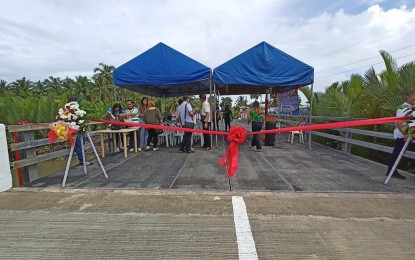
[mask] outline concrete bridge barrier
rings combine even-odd
[[[12,186],[12,178],[11,174],[9,161],[8,148],[6,138],[6,131],[5,126],[4,124],[0,124],[0,192],[10,189]]]

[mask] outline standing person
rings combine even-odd
[[[113,107],[108,109],[107,111],[107,115],[109,116],[111,121],[120,121],[121,119],[120,115],[125,112],[124,111],[120,103],[114,103]],[[118,134],[116,134],[116,143],[118,144],[119,148],[113,148],[120,151],[123,151],[123,147],[121,142],[123,141],[123,137]],[[121,130],[122,128],[122,126],[121,125],[113,124],[110,127],[111,130]]]
[[[140,123],[144,124],[144,112],[147,110],[148,100],[145,96],[141,100],[139,110],[139,115]],[[139,150],[146,148],[147,144],[148,135],[148,131],[146,128],[142,128],[138,131],[140,131],[140,148]]]
[[[221,116],[220,109],[219,107],[216,107],[216,112],[215,110],[216,114],[215,121],[216,125],[215,123],[216,127],[215,130],[218,131],[219,131],[219,121],[221,120]]]
[[[263,120],[264,122],[263,112],[261,109],[258,101],[255,101],[252,108],[250,112],[250,115],[248,121],[248,125],[251,120],[252,123],[252,132],[258,132],[262,130]],[[260,138],[259,134],[254,134],[253,137],[251,144],[252,147],[256,147],[256,151],[260,152],[261,150],[262,152],[262,147]]]
[[[120,115],[126,122],[139,123],[139,119],[138,114],[139,114],[139,110],[135,105],[135,103],[131,100],[127,100],[126,103],[126,109],[123,114],[122,112]],[[134,132],[130,132],[129,135],[129,151],[132,152],[134,151]],[[138,147],[138,151],[141,151],[140,147],[139,149]],[[131,128],[137,128],[135,127],[128,127]]]
[[[403,148],[406,141],[409,136],[410,135],[406,134],[403,128],[407,123],[404,121],[398,121],[395,123],[396,127],[394,131],[395,146],[390,158],[390,164],[389,162],[387,173],[384,175],[388,176],[394,165],[400,153]],[[409,109],[415,105],[415,89],[411,89],[405,92],[405,102],[398,108],[396,112],[396,116],[404,116]],[[407,178],[401,174],[395,169],[394,173],[392,174],[392,178],[398,178],[396,179],[406,180]]]
[[[81,140],[82,138],[85,144],[85,140],[84,137],[79,134],[77,134],[75,142],[75,145],[74,150],[77,155],[79,161],[79,165],[83,165],[83,164],[84,159],[82,151],[83,149],[81,142]],[[77,99],[74,97],[70,97],[68,101],[68,103],[71,102],[77,102]],[[85,160],[85,165],[88,166],[93,165],[93,163]]]
[[[230,108],[228,104],[226,105],[225,106],[225,110],[223,114],[224,118],[225,126],[225,132],[229,131],[230,127],[231,127],[230,123],[231,123],[232,120],[233,122],[232,110],[231,112]]]
[[[183,101],[178,110],[179,112],[182,127],[187,128],[193,129],[194,125],[193,120],[194,112],[190,103],[190,97],[188,96],[184,96]],[[183,140],[180,147],[180,151],[182,152],[191,153],[195,151],[191,148],[191,146],[192,132],[184,132]]]
[[[144,118],[145,124],[156,125],[162,125],[163,123],[162,119],[162,115],[160,111],[156,106],[156,105],[155,101],[151,101],[149,102],[148,103],[148,108],[144,113]],[[150,149],[150,143],[153,143],[153,150],[156,151],[160,149],[157,147],[158,141],[158,129],[155,129],[149,128],[148,131],[149,136],[148,137],[146,147],[146,151]]]
[[[203,130],[210,130],[211,118],[211,111],[209,102],[206,99],[206,95],[202,93],[199,97],[202,104],[201,117],[201,121],[203,126]],[[208,151],[211,150],[211,135],[209,134],[203,134],[204,139],[203,148],[204,151]]]

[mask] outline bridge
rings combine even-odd
[[[8,192],[0,193],[0,220],[2,227],[0,246],[1,255],[7,259],[20,258],[39,258],[164,259],[168,258],[191,259],[412,259],[414,254],[415,176],[406,172],[407,181],[392,179],[388,185],[383,185],[387,166],[313,143],[311,150],[296,139],[293,144],[287,142],[287,134],[278,134],[276,138],[277,148],[264,146],[263,152],[257,152],[250,147],[249,140],[240,147],[239,168],[235,176],[229,180],[224,169],[217,164],[227,145],[223,137],[218,137],[218,147],[206,152],[196,146],[195,153],[188,154],[180,153],[177,147],[163,147],[158,151],[131,153],[125,159],[122,153],[110,153],[102,160],[110,179],[105,179],[96,160],[84,176],[82,166],[71,167],[65,189],[60,188],[64,171],[34,181],[22,188],[15,188]],[[248,227],[240,225],[246,216]]]

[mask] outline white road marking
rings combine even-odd
[[[255,243],[253,238],[249,221],[244,200],[241,196],[232,196],[232,200],[235,226],[237,239],[239,259],[248,260],[258,259]]]

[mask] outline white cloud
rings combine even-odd
[[[415,10],[405,6],[395,8],[383,9],[377,5],[367,5],[386,1],[360,1],[359,5],[346,1],[313,2],[295,1],[202,1],[180,0],[150,1],[41,1],[5,0],[0,2],[0,9],[8,11],[0,13],[0,77],[10,82],[24,76],[34,81],[42,80],[50,75],[63,77],[82,74],[90,76],[94,67],[100,62],[118,66],[138,55],[161,41],[211,68],[216,67],[260,42],[265,41],[295,57],[315,67],[316,75],[315,89],[320,91],[335,81],[347,79],[351,73],[363,73],[365,69],[344,73],[340,72],[380,62],[380,58],[321,73],[319,71],[378,55],[380,49],[390,51],[415,43],[415,25],[409,21],[415,20]],[[415,52],[415,47],[391,54],[397,57]],[[360,43],[323,57],[322,55],[360,41]],[[413,60],[415,56],[399,59],[398,64]],[[349,11],[355,5],[363,10],[353,13]],[[308,10],[307,17],[303,15],[302,9]],[[322,78],[335,73],[341,74]],[[327,9],[323,4],[330,5]],[[374,67],[381,69],[381,65]]]

